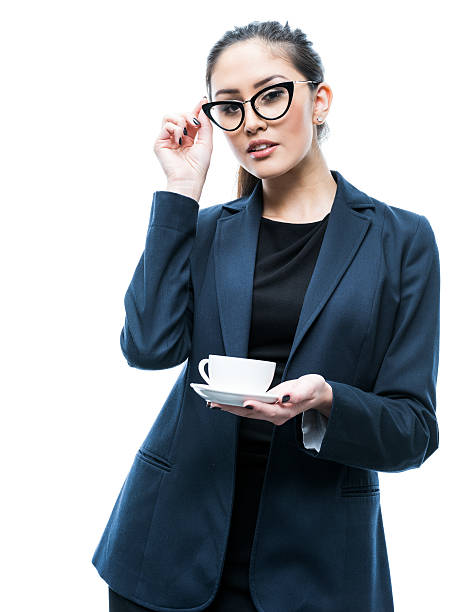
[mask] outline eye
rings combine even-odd
[[[222,112],[223,112],[228,115],[233,114],[239,111],[239,107],[237,105],[233,104],[230,104],[226,105],[221,105]],[[233,111],[229,110],[232,107],[234,109]]]
[[[262,103],[268,103],[274,101],[276,101],[283,96],[287,95],[287,93],[284,88],[280,88],[275,90],[271,90],[265,93],[262,98]]]

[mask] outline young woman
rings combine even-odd
[[[108,583],[110,611],[317,612],[391,612],[394,606],[380,503],[378,472],[398,472],[419,467],[437,448],[436,391],[439,345],[439,256],[434,234],[425,216],[384,203],[356,188],[336,170],[329,170],[320,148],[332,99],[331,87],[324,81],[321,60],[303,33],[275,22],[253,23],[226,33],[209,53],[206,78],[209,101],[202,99],[191,112],[165,115],[154,150],[167,177],[167,190],[155,192],[144,250],[125,297],[126,316],[120,346],[130,366],[155,371],[186,363],[134,459],[92,560],[102,578]],[[277,396],[275,404],[246,397],[241,405],[204,401],[189,384],[202,381],[197,364],[211,353],[277,362],[271,393]],[[240,165],[238,199],[200,209],[198,205],[210,162],[214,126],[222,130]]]

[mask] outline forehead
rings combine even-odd
[[[211,88],[213,97],[223,90],[227,93],[248,93],[263,86],[267,86],[272,82],[296,79],[301,77],[290,62],[278,55],[265,43],[258,41],[241,41],[230,46],[221,53],[214,67],[211,78]],[[275,77],[269,82],[269,77]]]

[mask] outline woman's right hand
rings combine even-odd
[[[213,133],[212,123],[202,110],[202,106],[208,99],[203,97],[191,112],[165,114],[159,135],[154,145],[154,151],[166,175],[168,183],[203,186],[207,174],[213,147],[212,137]],[[193,121],[193,117],[197,118],[201,125],[196,125]],[[182,131],[186,127],[187,135]],[[178,142],[181,137],[181,144]]]

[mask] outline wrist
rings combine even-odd
[[[166,190],[169,191],[190,197],[198,202],[201,196],[202,190],[202,186],[190,183],[178,182],[168,181],[167,185]]]
[[[325,380],[323,390],[321,395],[320,400],[316,408],[323,415],[328,418],[330,416],[333,399],[333,390],[331,386]]]

